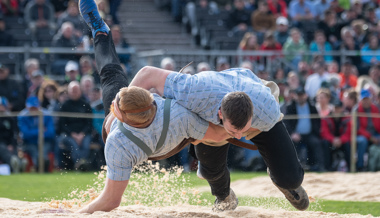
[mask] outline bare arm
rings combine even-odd
[[[96,211],[105,211],[107,212],[112,210],[116,208],[120,205],[123,193],[126,188],[128,184],[129,180],[121,181],[115,181],[107,178],[105,187],[101,195],[88,205],[86,205],[86,206],[77,212],[82,213],[92,213]]]
[[[130,84],[130,86],[135,86],[143,88],[147,90],[153,89],[157,90],[157,94],[161,95],[162,97],[164,90],[165,81],[167,77],[173,71],[170,71],[154,67],[148,66],[146,66],[139,70],[139,71],[134,78]]]

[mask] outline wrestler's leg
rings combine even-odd
[[[101,34],[97,34],[94,41],[95,53],[95,58],[100,77],[103,96],[103,102],[105,111],[105,115],[108,115],[111,103],[114,98],[121,88],[128,86],[128,81],[127,76],[120,65],[120,64],[112,39],[111,32],[107,35]]]
[[[230,173],[227,167],[227,159],[229,144],[219,147],[209,146],[201,143],[195,146],[195,150],[196,156],[200,163],[198,167],[203,178],[207,180],[211,188],[212,195],[216,196],[217,198],[222,200],[226,198],[229,194],[230,190]]]
[[[294,189],[300,186],[303,180],[304,175],[304,171],[298,159],[297,153],[284,124],[281,120],[271,129],[267,132],[262,132],[250,140],[256,145],[266,164],[270,171],[271,178],[275,184],[283,188],[288,189]]]

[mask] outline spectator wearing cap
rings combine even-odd
[[[290,29],[290,36],[287,40],[283,46],[283,51],[285,54],[285,58],[290,62],[291,62],[293,69],[297,69],[298,66],[298,62],[307,60],[307,56],[304,53],[308,51],[308,49],[307,45],[304,40],[299,29],[295,28]]]
[[[287,6],[285,1],[283,0],[268,0],[268,7],[271,13],[277,18],[281,16],[283,17],[287,17],[288,15],[287,10]]]
[[[320,61],[313,64],[313,69],[314,73],[307,77],[305,84],[305,90],[308,95],[311,98],[309,99],[313,99],[315,98],[318,91],[321,87],[321,85],[323,82],[327,82],[329,78],[329,76],[325,68],[325,63]]]
[[[197,73],[204,71],[210,71],[211,69],[210,64],[206,62],[200,62],[197,66]]]
[[[49,161],[48,156],[49,152],[53,152],[55,145],[55,128],[53,119],[50,115],[49,112],[41,108],[38,98],[35,96],[29,96],[26,101],[26,108],[19,113],[18,120],[18,125],[21,135],[25,152],[30,156],[34,166],[38,168],[38,142],[39,132],[42,131],[44,139],[43,153],[45,162],[45,171],[47,171]],[[43,113],[43,129],[39,129],[39,117],[35,115],[34,117],[29,115],[38,111]]]
[[[300,160],[304,167],[310,166],[310,170],[315,171],[325,171],[324,165],[323,154],[322,146],[320,142],[320,119],[312,119],[308,116],[318,114],[316,108],[311,104],[305,91],[303,88],[298,88],[296,91],[296,95],[295,99],[287,106],[286,111],[286,115],[296,115],[301,116],[304,118],[294,119],[288,119],[284,121],[286,125],[289,133],[296,147],[297,152]]]
[[[40,70],[36,70],[32,72],[31,77],[31,85],[28,90],[27,97],[32,96],[37,96],[41,85],[44,81],[44,75],[42,71]]]
[[[23,169],[22,164],[20,160],[17,155],[17,149],[16,144],[17,146],[16,138],[17,130],[18,132],[16,121],[14,117],[8,116],[0,116],[0,160],[3,164],[7,164],[12,168],[12,172],[16,173]],[[9,111],[7,106],[9,105],[8,100],[4,97],[0,95],[0,115],[7,115]]]
[[[78,169],[84,164],[86,164],[90,150],[91,137],[92,129],[92,118],[63,117],[59,117],[59,128],[61,132],[60,143],[60,150],[64,153],[68,152],[68,162],[60,163],[59,167],[63,167],[65,163],[72,166],[74,163],[74,168]],[[92,114],[92,109],[88,101],[87,101],[82,98],[82,94],[79,82],[75,81],[71,81],[68,86],[68,95],[69,99],[62,105],[60,112],[67,112],[79,114]]]
[[[15,44],[14,37],[7,31],[6,30],[6,23],[3,17],[0,12],[0,46],[14,46]]]
[[[22,89],[18,82],[14,80],[9,78],[9,72],[10,74],[8,67],[0,63],[0,96],[3,96],[8,99],[9,103],[8,107],[10,111],[20,111],[24,108],[25,104],[25,100]]]
[[[343,88],[355,88],[357,84],[357,76],[353,74],[353,67],[351,61],[348,59],[346,59],[341,67],[341,72],[339,73],[340,79],[340,87]]]
[[[321,137],[323,141],[324,147],[324,152],[325,168],[329,170],[336,171],[339,163],[338,160],[334,160],[333,157],[336,157],[337,152],[343,152],[344,159],[348,166],[350,166],[350,151],[351,129],[351,118],[344,111],[343,105],[341,101],[337,101],[334,106],[334,111],[330,112],[331,117],[326,117],[321,120]]]
[[[32,86],[32,73],[35,71],[40,69],[40,64],[38,59],[32,58],[30,58],[25,61],[24,66],[25,73],[25,77],[22,82],[23,88],[23,95],[27,97],[29,88],[30,87]]]
[[[276,32],[275,30],[274,35],[275,39],[281,44],[282,47],[284,45],[289,36],[289,29],[288,31],[289,24],[288,19],[285,17],[283,17],[281,16],[277,18],[276,23]]]
[[[362,54],[361,56],[362,58],[363,63],[367,64],[369,66],[375,64],[380,63],[380,53],[379,40],[377,35],[373,34],[369,36],[369,42],[365,44],[361,50]],[[368,52],[371,52],[371,54],[368,54]]]
[[[323,31],[321,30],[316,30],[314,34],[314,40],[310,43],[309,50],[317,55],[321,55],[319,54],[322,53],[324,61],[327,63],[329,63],[333,61],[333,57],[329,54],[325,54],[332,51],[333,50],[331,45],[327,40],[326,42],[326,37]]]
[[[54,32],[56,28],[54,9],[52,5],[49,1],[43,0],[36,0],[34,1],[29,1],[29,3],[25,6],[24,13],[24,17],[25,21],[28,25],[29,28],[34,36],[35,36],[36,33],[38,29],[44,28],[48,28]]]
[[[79,67],[77,63],[78,62],[73,61],[69,61],[66,63],[65,70],[65,80],[63,81],[61,85],[66,85],[70,83],[72,81],[77,81],[79,82],[81,78],[79,71]]]
[[[357,133],[357,161],[356,166],[359,171],[365,170],[364,161],[364,155],[367,151],[368,146],[371,144],[375,144],[380,145],[380,118],[372,117],[371,114],[374,114],[378,116],[380,112],[376,105],[372,103],[371,99],[371,94],[369,90],[363,89],[360,93],[360,99],[359,104],[357,110],[358,113],[366,113],[370,117],[359,117],[358,121],[359,125]]]

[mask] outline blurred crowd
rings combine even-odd
[[[362,115],[357,119],[357,146],[355,164],[358,171],[379,170],[380,156],[380,93],[379,36],[380,2],[376,0],[294,0],[290,1],[278,0],[259,1],[251,0],[186,1],[182,0],[158,1],[162,7],[169,7],[175,21],[182,21],[186,17],[191,31],[197,32],[191,21],[198,11],[204,10],[208,13],[224,13],[228,15],[227,27],[232,35],[240,36],[237,49],[245,51],[279,51],[277,55],[286,59],[289,65],[274,65],[268,68],[262,60],[276,57],[245,56],[238,66],[233,65],[235,57],[220,56],[213,62],[200,62],[186,67],[182,72],[189,74],[210,70],[220,71],[233,67],[242,67],[250,69],[261,79],[275,81],[280,89],[280,104],[287,128],[295,145],[300,161],[306,170],[321,172],[326,171],[349,171],[351,164],[351,139],[352,112],[356,111]],[[0,162],[9,164],[14,172],[25,170],[34,170],[38,168],[38,117],[29,115],[41,111],[44,117],[44,148],[45,172],[54,169],[97,169],[104,163],[103,144],[101,137],[102,118],[51,116],[51,112],[71,112],[85,114],[104,114],[99,77],[92,56],[63,54],[54,58],[53,71],[64,76],[64,80],[56,81],[50,79],[41,68],[39,59],[31,58],[25,61],[22,81],[16,81],[10,78],[11,70],[5,65],[0,64]],[[0,46],[14,45],[6,27],[4,16],[18,16],[24,19],[37,43],[41,28],[56,32],[52,45],[59,47],[91,47],[88,31],[79,14],[76,1],[34,0],[30,1],[4,0],[0,4]],[[231,146],[229,161],[231,169],[254,171],[267,169],[258,152]],[[103,17],[110,26],[116,47],[125,48],[129,45],[122,36],[116,12],[120,1],[100,0],[98,5]],[[170,164],[180,164],[189,172],[196,163],[185,150],[166,161]],[[322,54],[330,51],[374,51],[343,58]],[[175,71],[180,69],[174,57],[164,57],[159,67]],[[128,72],[129,55],[120,55],[120,60]],[[3,116],[8,113],[22,111],[17,117]]]

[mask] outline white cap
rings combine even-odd
[[[278,25],[288,25],[289,23],[287,18],[282,16],[281,16],[277,18],[276,23]]]
[[[67,72],[74,71],[78,71],[79,67],[77,63],[74,61],[68,61],[65,67],[65,71]]]

